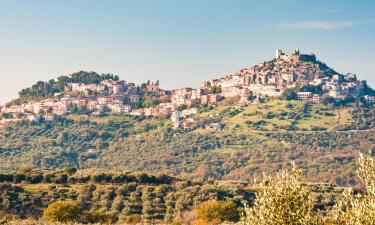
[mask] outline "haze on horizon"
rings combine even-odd
[[[232,73],[243,67],[253,65],[273,58],[275,49],[279,48],[289,52],[296,48],[300,48],[302,52],[314,52],[319,59],[341,73],[355,72],[360,79],[367,80],[371,86],[375,87],[375,14],[375,2],[370,0],[356,1],[343,0],[323,1],[283,1],[271,0],[265,1],[193,0],[189,1],[175,0],[142,0],[106,1],[84,0],[47,1],[41,0],[30,1],[24,0],[0,0],[0,26],[2,30],[0,37],[0,105],[16,97],[19,90],[35,83],[39,80],[47,80],[82,70],[117,74],[124,80],[139,83],[149,80],[160,80],[161,86],[168,89],[186,86],[197,87],[202,81]]]

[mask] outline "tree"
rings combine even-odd
[[[64,172],[68,174],[73,174],[77,172],[77,169],[73,166],[69,166],[64,168]]]
[[[5,119],[9,119],[13,118],[13,115],[10,113],[5,113],[2,115],[1,115],[0,119],[1,117]]]
[[[44,210],[43,214],[43,218],[48,221],[51,222],[73,222],[78,220],[82,211],[79,208],[76,203],[69,201],[56,201],[51,204]]]
[[[297,100],[298,96],[297,95],[297,91],[294,89],[288,89],[284,91],[281,97],[282,99],[287,100]]]
[[[323,94],[323,90],[321,85],[311,85],[307,84],[309,85],[305,85],[300,88],[299,91],[304,92],[312,92],[314,94],[319,94],[319,95]]]
[[[335,98],[331,97],[332,96],[329,96],[325,97],[321,99],[321,103],[324,105],[333,104],[335,102]]]
[[[221,86],[214,86],[207,92],[210,94],[218,94],[222,93],[222,89]]]
[[[79,71],[69,76],[62,76],[58,77],[57,81],[53,80],[53,79],[47,82],[39,81],[31,87],[21,90],[19,93],[20,98],[26,98],[30,97],[33,98],[48,97],[52,97],[56,93],[64,91],[67,83],[74,83],[95,84],[99,84],[101,81],[110,79],[118,82],[119,78],[117,75],[109,74],[104,74],[100,75],[94,72]]]
[[[22,165],[18,168],[18,172],[22,174],[25,174],[30,172],[35,168],[31,165]]]
[[[259,225],[268,225],[273,224],[282,225],[286,224],[291,225],[319,225],[324,223],[313,213],[313,202],[309,195],[310,195],[309,190],[302,184],[301,177],[301,172],[295,168],[294,163],[291,171],[287,170],[279,172],[273,177],[269,176],[264,176],[263,180],[258,185],[259,190],[257,193],[254,208],[250,208],[246,209],[246,214],[241,223],[245,225],[250,225],[254,224]]]
[[[332,212],[333,216],[333,220],[332,223],[336,225],[375,225],[375,161],[370,154],[367,157],[360,153],[359,162],[359,168],[357,172],[358,177],[361,181],[365,188],[366,192],[364,195],[359,194],[355,195],[351,189],[345,191],[343,195],[343,200],[339,202],[334,208]]]
[[[227,201],[210,201],[212,202],[207,202],[199,204],[195,210],[196,215],[196,219],[195,224],[216,224],[221,223],[227,221],[231,222],[235,222],[239,221],[240,217],[240,213],[237,207],[233,202]]]
[[[183,104],[181,106],[180,104],[177,108],[178,111],[182,111],[188,108],[187,105]]]
[[[368,85],[366,80],[362,80],[364,81],[361,81],[363,88],[363,94],[366,95],[373,95],[371,96],[375,95],[375,90],[373,89]]]

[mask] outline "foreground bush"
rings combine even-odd
[[[319,225],[324,223],[319,220],[313,211],[313,203],[309,196],[310,194],[307,188],[302,184],[300,171],[296,170],[293,164],[293,169],[290,171],[284,171],[277,173],[275,177],[265,176],[262,181],[258,184],[259,191],[256,195],[256,199],[254,208],[248,208],[246,211],[246,215],[241,222],[241,224],[248,225]]]
[[[78,206],[74,202],[68,201],[57,201],[51,204],[44,210],[43,217],[46,221],[53,222],[74,222],[78,220],[80,218],[81,212]]]
[[[196,220],[194,223],[195,225],[202,224],[218,224],[227,221],[231,222],[235,222],[239,221],[240,217],[240,215],[239,211],[237,207],[233,202],[225,201],[212,201],[210,202],[206,202],[199,205],[197,207],[195,210],[196,216]]]
[[[365,156],[361,154],[359,160],[359,164],[360,166],[357,172],[359,178],[366,190],[366,193],[363,195],[360,194],[354,195],[350,189],[344,193],[344,200],[340,201],[334,208],[332,212],[333,216],[333,224],[338,225],[375,225],[375,160],[370,156]]]

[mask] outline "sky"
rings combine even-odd
[[[297,48],[306,53],[314,52],[318,58],[341,73],[355,72],[360,79],[366,79],[371,86],[375,88],[375,1],[371,0],[313,0],[267,0],[257,1],[245,0],[54,0],[0,0],[0,105],[17,97],[18,91],[35,83],[40,80],[47,80],[82,70],[116,74],[126,81],[140,83],[148,80],[160,80],[161,88],[170,89],[188,86],[197,87],[203,81],[235,72],[244,67],[251,66],[273,58],[277,48],[290,52]]]

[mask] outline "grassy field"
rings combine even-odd
[[[319,104],[308,104],[296,101],[286,101],[276,100],[265,103],[249,105],[250,106],[232,108],[232,115],[228,107],[218,107],[208,112],[201,113],[197,118],[200,119],[214,117],[229,111],[228,116],[224,116],[223,121],[226,125],[224,129],[238,133],[242,133],[250,131],[269,131],[292,130],[300,130],[304,131],[319,130],[325,130],[329,131],[333,130],[338,126],[350,123],[352,119],[350,113],[350,109],[337,109]]]
[[[349,124],[352,120],[350,110],[343,108],[339,109],[319,104],[312,104],[295,101],[288,101],[276,100],[260,104],[254,104],[243,107],[238,106],[234,107],[228,107],[218,106],[208,111],[199,113],[193,117],[198,121],[214,118],[219,118],[225,125],[226,130],[237,133],[242,133],[252,131],[271,131],[294,130],[308,131],[317,130],[324,130],[331,131],[341,125]],[[71,114],[65,117],[74,121],[89,120],[98,124],[117,123],[134,123],[135,117],[123,115],[112,115],[101,117],[91,117],[84,115]],[[146,123],[151,124],[158,124],[162,121],[163,127],[172,127],[171,120],[160,118],[150,117],[145,120],[140,120],[137,125],[141,127]]]

